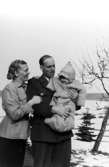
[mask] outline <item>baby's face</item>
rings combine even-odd
[[[62,75],[60,75],[59,78],[60,81],[65,84],[70,84],[71,82],[68,78]]]

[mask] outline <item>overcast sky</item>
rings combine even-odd
[[[58,72],[69,60],[76,65],[80,67],[78,62],[83,61],[84,58],[90,60],[94,59],[97,46],[105,47],[109,49],[109,5],[108,1],[102,0],[54,0],[18,0],[3,0],[0,4],[0,87],[2,88],[7,83],[6,76],[9,64],[16,59],[23,59],[27,61],[30,68],[31,76],[35,75],[39,75],[40,71],[39,68],[38,61],[41,56],[45,54],[50,54],[55,58],[56,64],[56,72]]]

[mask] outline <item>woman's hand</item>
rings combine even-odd
[[[42,99],[40,96],[33,96],[33,98],[27,102],[32,106],[35,104],[37,104],[41,103]]]

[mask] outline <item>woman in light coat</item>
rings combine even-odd
[[[35,103],[40,103],[41,99],[37,96],[34,96],[31,100],[27,102],[27,99],[25,91],[26,87],[26,83],[28,79],[29,71],[29,70],[28,66],[26,62],[22,60],[14,60],[10,65],[8,70],[7,79],[11,80],[11,82],[5,86],[5,87],[2,92],[2,106],[5,112],[5,115],[3,119],[0,124],[0,167],[22,167],[23,165],[24,158],[25,152],[26,140],[28,136],[29,132],[29,114],[33,112],[32,105],[37,104]]]

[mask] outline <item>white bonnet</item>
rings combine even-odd
[[[62,68],[62,69],[58,75],[59,76],[63,76],[72,81],[75,79],[75,71],[70,61]]]

